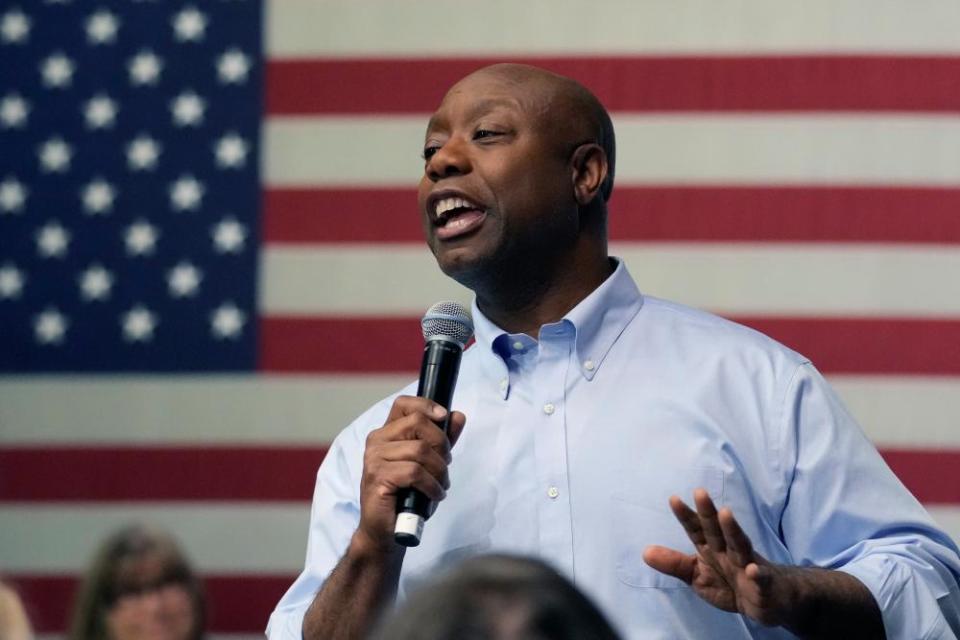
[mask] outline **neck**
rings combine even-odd
[[[564,268],[551,271],[528,271],[520,278],[516,278],[516,272],[496,283],[476,288],[477,304],[486,317],[509,333],[525,333],[536,339],[541,326],[558,321],[604,282],[614,270],[614,265],[606,255],[605,246],[603,251],[581,260],[571,260]]]

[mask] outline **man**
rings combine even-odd
[[[448,439],[434,426],[445,411],[413,394],[414,385],[374,406],[337,437],[318,474],[305,570],[280,603],[267,628],[271,638],[360,637],[383,606],[443,563],[489,550],[536,555],[552,564],[595,599],[628,638],[777,638],[784,637],[953,638],[960,630],[960,560],[953,544],[897,481],[808,360],[753,331],[700,312],[640,294],[623,264],[607,255],[606,210],[614,175],[614,137],[608,114],[588,91],[573,81],[521,65],[494,65],[468,76],[451,89],[428,124],[419,197],[428,243],[442,271],[475,291],[476,344],[464,354]],[[411,485],[442,504],[427,524],[421,546],[408,551],[392,542],[396,493]],[[694,498],[693,509],[675,495]],[[459,440],[453,465],[449,448]]]

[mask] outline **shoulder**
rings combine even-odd
[[[760,367],[782,375],[792,376],[800,366],[811,363],[808,358],[755,329],[708,312],[696,309],[674,302],[645,295],[643,305],[634,322],[634,331],[645,342],[673,352],[688,362],[723,362],[730,366],[741,366],[753,369]]]

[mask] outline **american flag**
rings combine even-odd
[[[21,1],[0,9],[0,568],[21,592],[41,634],[63,633],[74,584],[99,539],[122,522],[145,518],[173,529],[202,572],[210,595],[210,630],[216,635],[258,635],[275,603],[302,565],[313,476],[329,440],[362,409],[414,377],[420,350],[417,318],[436,299],[469,300],[469,293],[441,276],[422,244],[414,192],[425,121],[451,83],[480,65],[503,60],[530,62],[575,77],[594,90],[612,112],[618,137],[618,172],[610,219],[613,254],[623,256],[643,291],[704,308],[750,324],[809,356],[827,375],[900,477],[955,538],[960,526],[960,252],[960,5],[949,0],[812,0],[802,3],[697,0],[567,3],[544,0],[449,3],[331,0]]]

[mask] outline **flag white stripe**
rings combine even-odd
[[[254,376],[217,375],[164,377],[136,376],[81,377],[44,376],[0,379],[0,444],[7,446],[65,445],[70,443],[139,445],[164,444],[303,444],[319,446],[330,442],[338,432],[372,403],[403,387],[415,377],[415,371],[408,375]]]
[[[303,444],[316,447],[331,441],[339,431],[376,401],[397,391],[415,378],[414,362],[409,375],[365,375],[250,377],[230,376],[180,377],[163,381],[132,378],[91,378],[75,380],[52,376],[0,381],[0,445],[7,447],[69,444],[140,446],[163,444]],[[873,442],[882,447],[911,448],[960,448],[960,377],[862,376],[836,374],[827,376]],[[144,406],[164,408],[143,413]]]
[[[828,379],[873,442],[881,447],[894,447],[907,449],[960,448],[960,378],[950,377],[831,375]],[[959,522],[954,531],[960,531]]]
[[[86,567],[98,542],[122,524],[144,519],[161,524],[177,533],[178,538],[200,572],[233,575],[243,574],[296,573],[302,568],[304,535],[307,529],[309,503],[304,502],[286,507],[259,505],[239,509],[207,505],[180,507],[156,506],[65,507],[60,505],[5,508],[0,517],[0,562],[7,573],[30,573],[36,575],[51,575],[82,572]],[[929,510],[937,522],[954,538],[960,538],[960,507],[937,506]]]
[[[623,257],[645,293],[726,314],[780,314],[821,316],[833,314],[872,315],[955,316],[960,314],[960,278],[932,278],[932,274],[960,273],[960,252],[957,248],[902,245],[724,244],[612,243],[611,253]],[[385,249],[378,245],[328,246],[273,246],[265,251],[262,264],[262,304],[267,314],[311,315],[322,314],[380,315],[385,314],[418,314],[437,299],[472,300],[469,291],[442,275],[427,249],[416,245],[400,245]],[[369,273],[391,274],[389,278],[370,278]],[[320,279],[316,274],[331,274]]]
[[[519,11],[512,0],[489,0],[483,3],[437,3],[418,0],[399,3],[389,0],[353,1],[269,0],[266,44],[268,55],[273,58],[395,55],[416,57],[481,55],[486,56],[645,53],[663,54],[712,53],[881,52],[960,52],[960,5],[950,0],[808,0],[801,2],[683,0],[640,2],[633,0],[608,0],[601,4],[582,2],[565,3],[561,12],[553,0],[528,0]],[[501,22],[508,15],[510,23],[506,29]]]
[[[0,566],[8,573],[53,574],[82,571],[86,567],[99,543],[119,527],[135,522],[150,522],[174,532],[198,570],[205,573],[232,574],[296,573],[303,567],[304,539],[309,520],[309,503],[305,501],[280,505],[261,503],[238,506],[204,503],[173,504],[169,503],[106,504],[98,503],[4,505],[0,513]]]
[[[960,540],[960,507],[944,506],[931,506],[926,508],[930,514],[938,525],[955,541]]]
[[[955,186],[960,180],[960,119],[953,116],[881,115],[774,115],[638,114],[613,113],[617,138],[617,184],[705,183],[748,184],[897,184]],[[271,187],[306,185],[386,185],[413,186],[422,172],[421,153],[427,118],[426,114],[413,116],[369,117],[276,117],[266,120],[264,132],[264,180]]]

